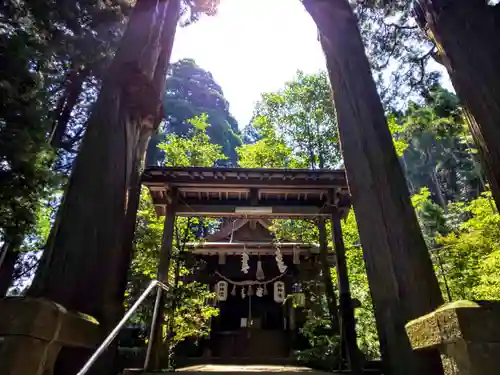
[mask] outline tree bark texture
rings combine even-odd
[[[6,296],[7,293],[11,285],[16,262],[17,262],[20,253],[16,250],[16,246],[11,242],[6,242],[2,247],[0,254],[1,254],[5,251],[4,255],[0,255],[0,259],[3,259],[0,263],[0,298]]]
[[[131,245],[127,243],[134,237],[123,233],[133,229],[126,219],[137,206],[137,184],[140,167],[148,140],[158,122],[164,86],[164,82],[179,13],[179,0],[139,0],[129,20],[128,26],[114,59],[104,80],[101,92],[88,121],[86,133],[53,227],[30,293],[35,296],[47,298],[59,303],[71,310],[76,310],[93,316],[98,319],[105,333],[112,328],[123,311],[125,280],[130,260]]]
[[[480,152],[487,177],[491,186],[492,193],[498,207],[500,207],[500,71],[497,66],[500,59],[500,19],[498,7],[489,6],[485,0],[416,0],[415,12],[419,22],[424,28],[430,38],[437,44],[440,60],[447,69],[456,92],[475,120],[471,122],[470,128]]]
[[[410,201],[408,189],[398,160],[362,42],[356,18],[347,0],[305,0],[303,3],[319,28],[320,38],[325,54],[337,115],[339,131],[348,180],[359,229],[380,339],[382,355],[387,373],[400,375],[441,374],[438,354],[434,352],[430,358],[424,358],[413,352],[405,332],[405,323],[431,311],[440,305],[443,301],[429,255]]]

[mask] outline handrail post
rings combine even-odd
[[[92,366],[118,335],[119,332],[138,308],[144,301],[148,297],[152,290],[156,288],[161,291],[167,291],[166,285],[162,283],[157,280],[153,280],[146,289],[132,306],[126,313],[120,321],[115,327],[109,334],[103,342],[94,353],[87,361],[77,375],[85,375]],[[162,293],[158,293],[157,296],[164,294]]]
[[[151,359],[153,347],[154,340],[161,340],[161,335],[157,335],[158,325],[159,324],[161,329],[161,323],[158,318],[158,314],[161,314],[163,302],[163,290],[160,288],[158,288],[157,291],[154,308],[150,330],[149,338],[147,348],[146,355],[144,363],[144,370],[150,370],[151,364]]]

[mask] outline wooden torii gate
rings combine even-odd
[[[325,276],[325,281],[333,329],[339,330],[339,320],[347,359],[351,368],[357,371],[361,370],[356,339],[354,314],[349,285],[347,266],[341,226],[341,219],[349,209],[350,202],[344,170],[258,169],[237,168],[165,167],[150,167],[144,172],[143,183],[149,188],[157,214],[165,217],[165,221],[158,273],[160,281],[167,282],[172,247],[175,216],[187,216],[249,218],[317,219],[319,232],[320,258]],[[338,319],[327,258],[327,239],[325,222],[328,218],[332,223],[332,242],[334,243],[339,295],[339,310]],[[152,324],[156,333],[150,336],[153,342],[152,351],[147,357],[152,359],[147,370],[159,369],[159,358],[163,347],[158,340],[161,336],[161,323],[164,315],[156,310],[157,321]],[[164,305],[159,297],[155,309],[159,309]]]

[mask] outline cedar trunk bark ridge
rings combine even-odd
[[[405,323],[430,312],[443,303],[442,297],[426,245],[422,236],[410,199],[408,190],[371,72],[359,31],[356,16],[347,0],[304,0],[303,4],[317,25],[326,60],[337,115],[339,132],[349,186],[360,234],[381,345],[381,352],[387,372],[396,375],[442,374],[438,352],[425,357],[413,352],[405,331]]]
[[[112,329],[123,313],[123,302],[131,249],[131,237],[123,234],[135,226],[135,210],[138,203],[138,178],[148,140],[158,123],[166,73],[175,31],[179,16],[179,0],[139,0],[132,13],[125,33],[111,65],[103,81],[102,89],[88,121],[86,132],[45,250],[29,294],[33,297],[43,297],[59,303],[68,309],[91,315],[97,319],[103,329],[103,336]]]

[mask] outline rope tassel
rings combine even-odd
[[[262,263],[261,260],[258,260],[257,264],[256,277],[257,280],[263,280],[265,279],[265,275],[262,267]]]

